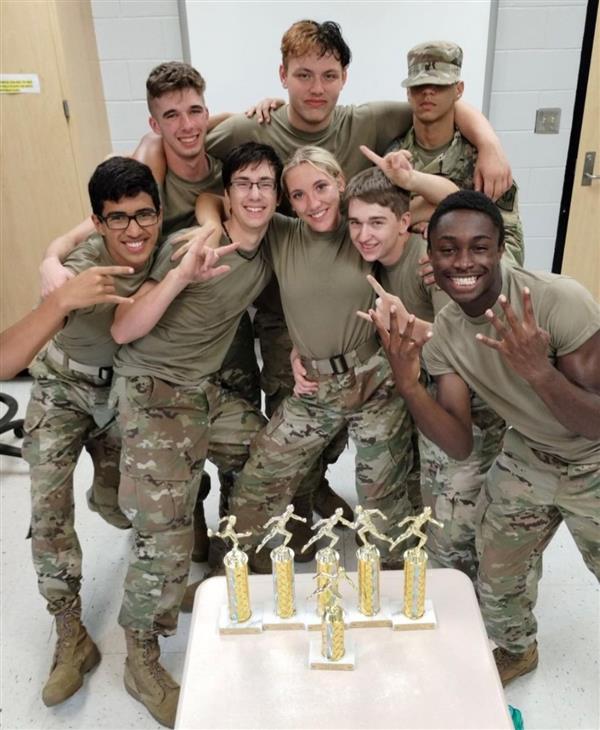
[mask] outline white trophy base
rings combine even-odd
[[[341,671],[352,671],[355,667],[355,654],[353,641],[346,636],[345,639],[345,653],[343,657],[336,661],[329,660],[321,654],[321,640],[312,640],[310,643],[309,656],[309,669]]]
[[[249,619],[244,622],[235,622],[230,619],[228,605],[223,605],[220,611],[218,628],[220,634],[254,634],[261,633],[263,629],[263,617],[262,610],[253,610]]]
[[[263,630],[304,630],[306,627],[306,618],[304,613],[297,611],[291,618],[282,618],[277,615],[274,610],[272,604],[265,604],[262,611],[262,620]]]
[[[394,630],[423,630],[434,629],[437,625],[437,620],[432,600],[426,599],[424,608],[425,608],[424,614],[418,619],[412,619],[407,617],[402,610],[403,604],[397,604],[393,606],[392,621],[392,626]]]
[[[393,624],[392,615],[392,607],[388,601],[382,600],[380,603],[380,609],[378,613],[372,616],[368,616],[361,613],[357,607],[353,607],[345,610],[345,623],[348,628],[391,628]]]

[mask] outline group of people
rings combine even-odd
[[[44,303],[6,333],[4,378],[24,366],[47,339],[53,338],[31,368],[34,382],[26,417],[23,454],[30,466],[32,488],[31,547],[40,590],[56,620],[57,646],[42,700],[49,706],[71,697],[101,657],[80,618],[81,552],[74,526],[73,471],[83,447],[89,451],[95,468],[87,504],[115,527],[134,531],[119,621],[126,635],[125,687],[162,725],[174,725],[179,687],[161,664],[158,637],[174,634],[181,605],[191,606],[195,585],[186,586],[192,553],[218,573],[224,547],[217,537],[208,540],[202,502],[211,486],[202,469],[207,457],[220,468],[220,516],[233,515],[239,532],[249,532],[249,566],[256,572],[271,572],[268,551],[255,552],[267,523],[293,503],[298,519],[289,525],[298,559],[310,559],[314,553],[300,549],[311,537],[313,508],[325,519],[337,512],[350,522],[353,510],[327,485],[325,472],[351,437],[356,447],[356,491],[361,510],[372,510],[384,569],[402,565],[385,547],[400,537],[399,524],[424,504],[444,527],[432,530],[427,547],[432,565],[459,568],[473,579],[504,684],[537,665],[535,602],[543,550],[564,518],[590,570],[600,576],[600,309],[586,290],[569,278],[525,272],[517,193],[494,132],[480,113],[462,103],[462,49],[450,42],[422,43],[408,53],[407,102],[372,102],[357,106],[338,106],[352,56],[337,24],[299,21],[283,34],[280,76],[288,101],[266,100],[253,114],[209,118],[202,75],[186,63],[168,62],[152,70],[147,82],[151,133],[130,158],[112,157],[99,165],[89,183],[92,217],[52,243],[42,266]],[[264,366],[260,372],[254,355],[254,335],[259,339]]]

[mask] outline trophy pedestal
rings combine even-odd
[[[345,655],[340,659],[335,661],[329,660],[321,654],[321,640],[311,640],[309,652],[309,669],[341,671],[350,671],[354,669],[355,665],[355,657],[354,644],[346,635],[345,640]]]
[[[437,625],[437,620],[432,600],[425,599],[425,610],[423,615],[417,619],[412,619],[406,616],[402,610],[402,605],[396,604],[393,606],[392,621],[392,626],[394,630],[400,630],[404,631],[411,630],[423,630],[434,629]]]
[[[229,614],[229,610],[227,605],[223,605],[220,610],[218,627],[219,633],[227,635],[232,634],[254,634],[261,633],[263,629],[263,614],[261,610],[253,611],[251,616],[247,621],[241,622],[231,621]]]
[[[298,612],[294,615],[288,618],[280,618],[275,612],[271,604],[265,604],[262,613],[262,622],[263,630],[304,630],[306,627],[306,617],[304,613]]]
[[[345,609],[346,625],[349,628],[389,628],[393,626],[392,615],[392,607],[388,601],[382,600],[380,609],[378,613],[372,616],[366,616],[355,607]]]
[[[305,627],[308,631],[321,631],[322,617],[317,614],[314,603],[310,601],[306,601],[305,610],[303,616]]]

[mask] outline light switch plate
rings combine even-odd
[[[536,111],[536,118],[534,132],[538,134],[558,134],[560,127],[561,108],[541,108]]]

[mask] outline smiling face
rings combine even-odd
[[[289,96],[288,116],[290,124],[301,131],[314,132],[326,128],[329,124],[340,93],[346,81],[347,72],[333,54],[326,54],[319,57],[317,53],[310,53],[303,56],[290,58],[286,67],[280,65],[280,79]]]
[[[148,193],[141,192],[133,197],[125,197],[116,202],[112,201],[105,201],[103,205],[102,219],[94,215],[93,219],[99,233],[103,236],[107,250],[116,265],[132,266],[136,271],[142,269],[153,251],[157,242],[160,229],[161,217],[158,216],[156,223],[146,227],[141,227],[135,219],[130,220],[127,228],[119,230],[110,229],[106,222],[107,218],[114,219],[120,215],[132,216],[144,212],[157,212],[152,199]]]
[[[498,244],[499,232],[488,215],[479,211],[457,209],[444,214],[439,220],[435,229],[430,234],[430,257],[436,282],[440,288],[448,294],[469,316],[479,316],[494,304],[501,291],[502,283],[500,261],[505,247]]]
[[[271,164],[265,161],[239,169],[232,174],[230,185],[225,194],[231,209],[231,234],[235,241],[237,231],[254,232],[266,227],[274,214],[278,200],[278,194],[276,182],[276,174]]]
[[[463,81],[458,83],[449,85],[428,84],[409,87],[407,91],[408,101],[416,118],[424,124],[430,124],[454,115],[454,105],[461,98],[464,88]]]
[[[351,198],[348,204],[348,223],[350,235],[353,243],[360,253],[363,259],[370,262],[379,261],[384,265],[389,266],[397,262],[402,255],[406,240],[406,235],[410,221],[410,214],[406,213],[398,218],[390,208],[374,203],[368,203],[358,198]]]
[[[151,116],[149,122],[153,131],[162,136],[166,154],[170,152],[184,160],[192,160],[203,153],[209,115],[202,95],[192,88],[187,88],[180,90],[168,92],[150,101]]]
[[[310,162],[303,162],[285,172],[285,182],[290,202],[295,213],[302,220],[313,230],[317,232],[325,232],[335,230],[341,220],[340,207],[340,199],[344,186],[343,180],[334,178]]]

